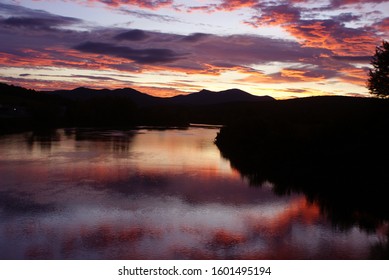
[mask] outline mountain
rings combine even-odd
[[[131,88],[113,89],[115,90],[103,89],[99,90],[82,87],[71,90],[60,90],[56,91],[48,92],[54,95],[61,96],[61,97],[75,101],[87,101],[93,98],[108,97],[113,97],[130,98],[137,106],[142,107],[161,105],[164,102],[161,102],[162,98],[156,97],[143,93]]]
[[[231,89],[218,92],[211,91],[203,89],[201,91],[187,95],[181,95],[170,98],[171,103],[179,105],[210,105],[226,103],[237,102],[246,102],[267,101],[276,100],[269,96],[256,96],[241,90],[237,89]]]
[[[99,90],[82,87],[71,90],[45,91],[35,91],[0,83],[0,132],[22,129],[41,128],[64,126],[126,126],[137,125],[184,126],[190,123],[203,123],[216,124],[227,123],[251,108],[266,107],[279,102],[260,102],[275,100],[267,96],[258,97],[237,89],[233,89],[217,92],[203,90],[194,93],[166,98],[152,96],[130,88],[114,89],[115,90],[103,89]]]
[[[244,91],[237,89],[233,89],[217,92],[210,91],[205,89],[197,92],[186,95],[182,95],[166,98],[152,96],[138,91],[131,88],[127,88],[111,90],[106,89],[98,90],[80,87],[73,90],[62,90],[50,92],[54,95],[60,96],[64,98],[76,101],[85,101],[95,97],[103,97],[112,96],[127,97],[140,107],[160,106],[167,105],[211,105],[235,102],[245,102],[268,101],[274,100],[274,98],[267,96],[258,96],[252,95]]]

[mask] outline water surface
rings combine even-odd
[[[383,228],[368,233],[356,226],[344,230],[333,226],[316,204],[308,203],[303,194],[275,195],[272,182],[265,182],[261,187],[250,186],[220,153],[213,143],[218,128],[193,127],[185,130],[179,129],[158,130],[142,129],[125,131],[88,129],[62,129],[45,132],[32,132],[0,136],[0,259],[7,259],[350,259],[365,259],[371,257],[372,249],[386,240]]]

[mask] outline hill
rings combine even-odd
[[[192,122],[216,124],[221,124],[232,118],[236,118],[234,112],[240,112],[241,106],[258,103],[266,103],[275,99],[267,96],[263,97],[255,96],[243,91],[236,89],[215,92],[204,90],[190,94],[166,98],[152,96],[130,88],[114,89],[115,90],[103,89],[98,90],[82,87],[71,90],[62,90],[42,92],[0,83],[0,127],[4,132],[16,129],[42,128],[46,127],[69,126],[128,126],[139,125],[184,126]]]
[[[127,97],[131,99],[138,107],[163,106],[170,105],[186,105],[190,106],[205,105],[211,105],[235,102],[246,102],[269,101],[274,100],[274,98],[267,96],[256,96],[238,89],[231,89],[218,92],[209,91],[204,89],[199,92],[192,93],[187,95],[181,95],[165,98],[152,96],[138,91],[131,88],[127,88],[111,90],[106,89],[98,90],[81,87],[73,90],[62,90],[49,92],[47,93],[76,101],[77,100],[89,100],[96,97],[106,97],[110,96]]]
[[[174,104],[189,105],[210,105],[227,103],[236,102],[250,102],[267,101],[271,101],[275,99],[269,96],[256,96],[241,90],[237,89],[231,89],[218,92],[211,91],[203,89],[201,91],[187,95],[181,95],[170,98],[170,102]]]
[[[96,98],[118,97],[121,98],[130,98],[137,106],[142,107],[162,105],[164,103],[163,98],[156,97],[143,93],[131,88],[125,88],[112,90],[106,89],[99,89],[101,90],[87,88],[81,87],[71,90],[60,90],[48,92],[46,93],[57,96],[74,101],[87,101]]]

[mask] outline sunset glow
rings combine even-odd
[[[384,11],[389,11],[389,0],[325,0],[321,1],[301,0],[212,0],[208,1],[158,0],[96,0],[80,1],[48,0],[31,1],[19,0],[3,0],[0,4],[0,81],[38,90],[72,89],[81,86],[93,88],[117,88],[130,87],[155,96],[171,96],[195,92],[204,88],[215,91],[238,88],[256,95],[268,95],[278,98],[300,97],[316,95],[338,95],[367,96],[366,82],[370,59],[377,45],[389,38],[389,19]]]
[[[267,180],[260,186],[250,186],[230,165],[220,154],[211,141],[218,130],[192,127],[186,130],[142,130],[133,131],[101,130],[57,130],[48,137],[30,132],[4,136],[0,144],[0,173],[2,180],[0,186],[1,201],[0,257],[14,259],[281,259],[357,259],[368,255],[370,246],[376,243],[378,236],[385,236],[386,228],[382,226],[376,236],[373,232],[367,233],[355,226],[346,231],[334,230],[319,204],[309,201],[301,194],[276,195],[273,190],[276,186]]]

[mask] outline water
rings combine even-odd
[[[250,186],[219,152],[213,141],[219,129],[194,127],[184,130],[173,129],[165,130],[142,129],[127,131],[82,129],[61,129],[43,133],[31,132],[0,137],[0,259],[365,259],[371,256],[372,249],[384,241],[386,236],[379,231],[367,233],[356,226],[344,230],[334,227],[317,205],[309,203],[302,194],[294,194],[281,196],[274,194],[272,182],[266,182],[260,187]]]

